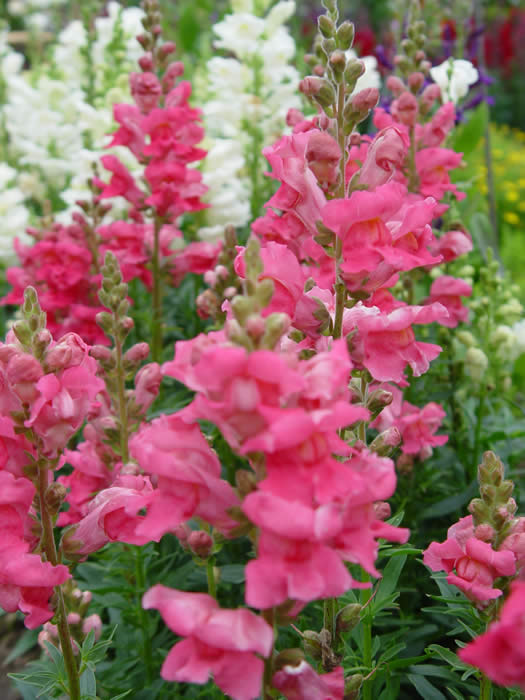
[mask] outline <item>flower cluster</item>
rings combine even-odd
[[[479,607],[483,608],[488,602],[501,597],[507,581],[520,572],[525,562],[525,517],[515,517],[516,503],[512,497],[513,483],[504,479],[504,469],[502,463],[493,453],[487,452],[478,471],[481,499],[473,499],[469,508],[472,514],[463,518],[449,529],[447,541],[440,543],[432,543],[424,554],[424,563],[434,571],[444,570],[448,573],[447,582],[456,586]]]
[[[294,13],[295,3],[288,0],[281,0],[263,17],[258,15],[252,1],[233,6],[233,12],[227,15],[213,27],[216,48],[229,52],[227,57],[215,56],[208,61],[206,68],[207,86],[203,111],[207,137],[208,155],[204,164],[203,180],[209,189],[205,200],[211,205],[205,215],[205,225],[199,229],[199,238],[213,241],[221,237],[226,225],[243,226],[258,212],[263,200],[260,193],[264,186],[261,176],[263,168],[261,149],[274,141],[282,132],[288,110],[301,107],[296,91],[299,74],[290,63],[295,53],[295,43],[285,25],[286,20]]]

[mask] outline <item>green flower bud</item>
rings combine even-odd
[[[337,30],[336,37],[336,41],[337,45],[341,50],[345,51],[351,48],[353,43],[354,38],[355,30],[353,23],[347,20],[341,24]]]
[[[336,29],[335,25],[332,19],[327,15],[320,15],[318,18],[318,28],[322,35],[326,38],[330,38],[334,37]]]

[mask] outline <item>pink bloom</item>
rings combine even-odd
[[[43,439],[45,451],[50,455],[55,454],[65,447],[70,437],[80,428],[95,397],[105,386],[103,381],[96,376],[97,364],[95,360],[87,355],[87,345],[86,354],[81,364],[69,367],[58,373],[45,375],[35,384],[40,396],[32,404],[30,418],[24,422],[26,427],[31,427]]]
[[[460,165],[463,153],[457,153],[450,149],[446,149],[438,147],[420,149],[416,154],[416,166],[420,181],[420,191],[422,195],[434,197],[438,201],[442,199],[446,191],[452,191],[458,199],[463,199],[466,195],[458,191],[456,186],[450,181],[449,171],[456,168]]]
[[[450,584],[455,585],[469,598],[478,604],[501,596],[502,590],[493,588],[494,580],[499,577],[512,576],[516,570],[514,554],[510,551],[495,551],[489,543],[476,539],[472,522],[472,516],[467,516],[449,528],[447,541],[440,543],[433,542],[424,553],[424,563],[434,571],[444,570],[448,573],[447,580]]]
[[[134,380],[135,386],[134,396],[136,404],[145,415],[146,412],[158,395],[162,378],[162,374],[158,363],[149,363],[141,368],[137,373]]]
[[[5,470],[17,477],[24,476],[23,468],[29,464],[28,453],[32,454],[33,448],[24,436],[14,432],[14,424],[11,418],[0,414],[0,470]]]
[[[426,146],[431,147],[440,146],[444,141],[455,123],[455,108],[453,102],[448,102],[440,107],[429,122],[423,126],[423,142]]]
[[[198,211],[208,206],[201,201],[201,197],[208,189],[202,182],[202,175],[198,170],[187,167],[184,161],[153,160],[146,168],[144,174],[151,187],[152,193],[145,202],[156,209],[159,215],[164,216],[168,214],[173,219],[188,211]],[[199,155],[199,159],[204,156]]]
[[[28,614],[25,620],[26,627],[33,629],[50,619],[54,613],[49,607],[49,599],[52,595],[54,586],[65,582],[70,576],[68,568],[63,565],[54,566],[49,562],[43,562],[39,555],[29,553],[29,542],[23,537],[27,526],[28,514],[35,492],[33,484],[26,478],[17,478],[5,471],[0,471],[0,606],[7,612],[21,611]]]
[[[130,82],[131,94],[137,105],[142,113],[147,113],[157,106],[162,90],[160,83],[156,75],[151,72],[136,73],[132,72],[130,75]]]
[[[145,544],[155,538],[144,535],[139,535],[137,531],[138,527],[145,518],[137,513],[150,504],[154,495],[149,479],[125,475],[118,477],[112,486],[99,492],[88,506],[88,513],[80,521],[65,532],[63,538],[63,547],[65,551],[77,556],[84,558],[89,554],[98,550],[111,541],[119,541],[139,545]]]
[[[163,415],[143,427],[130,441],[130,451],[145,472],[151,474],[157,488],[142,523],[137,530],[138,535],[148,535],[150,539],[158,540],[161,536],[195,515],[201,517],[218,528],[226,531],[235,525],[226,511],[238,503],[236,495],[230,485],[220,478],[220,464],[217,457],[202,434],[198,425],[185,423],[176,413],[169,416]]]
[[[272,682],[274,687],[288,700],[343,700],[344,692],[344,684],[343,667],[338,667],[330,673],[318,675],[308,663],[303,660],[296,666],[286,665],[273,676]]]
[[[129,171],[115,155],[106,155],[101,157],[101,162],[105,169],[111,172],[112,176],[109,185],[97,179],[96,184],[103,189],[99,196],[100,199],[122,196],[136,207],[140,207],[144,198],[144,194],[137,186],[133,177]]]
[[[449,314],[448,318],[443,319],[440,323],[445,326],[450,327],[456,327],[459,322],[468,322],[469,309],[462,304],[461,296],[465,296],[469,297],[472,293],[472,287],[461,279],[457,279],[447,275],[442,275],[433,282],[430,291],[430,295],[426,303],[431,303],[438,302],[446,308]]]
[[[217,262],[221,247],[221,243],[214,243],[202,241],[188,243],[182,250],[176,252],[174,256],[171,271],[174,285],[178,286],[188,273],[198,274],[202,274],[214,268]]]
[[[412,325],[436,321],[447,317],[448,313],[442,305],[436,304],[425,306],[407,306],[399,308],[387,314],[382,314],[377,307],[367,308],[360,301],[355,307],[345,313],[343,321],[343,328],[345,335],[356,329],[358,333],[351,339],[354,347],[351,353],[352,359],[366,367],[376,380],[385,381],[402,382],[403,372],[407,364],[411,366],[415,376],[419,376],[428,370],[429,362],[437,356],[441,350],[440,346],[416,341]]]
[[[341,151],[337,142],[327,132],[314,130],[311,134],[306,151],[306,160],[310,169],[315,175],[319,183],[323,186],[330,186],[335,184],[339,176],[338,168],[341,157]]]
[[[406,136],[398,127],[392,126],[379,131],[370,145],[359,176],[359,184],[366,184],[372,190],[386,183],[392,179],[397,171],[401,169],[407,152],[408,144]]]
[[[443,257],[444,262],[449,262],[471,251],[473,246],[471,236],[467,233],[463,231],[449,231],[433,242],[431,249],[434,255],[441,254]]]
[[[164,159],[169,156],[179,163],[186,164],[203,158],[207,152],[194,146],[202,140],[204,133],[202,127],[197,124],[200,114],[199,110],[184,106],[167,106],[163,108],[155,108],[141,119],[141,127],[144,133],[150,136],[150,143],[144,147],[144,154],[160,159]]]
[[[271,652],[273,645],[273,630],[263,619],[247,609],[223,610],[213,598],[206,594],[180,592],[158,584],[148,591],[143,597],[143,607],[147,609],[153,608],[159,610],[165,622],[173,632],[186,638],[171,649],[162,666],[161,674],[164,680],[205,684],[211,673],[217,686],[235,700],[253,700],[259,696],[263,671],[263,662],[254,653],[267,657]]]
[[[141,126],[141,114],[139,109],[134,105],[122,103],[123,104],[115,104],[113,108],[113,116],[116,122],[120,124],[120,128],[115,132],[111,141],[107,146],[110,147],[117,145],[127,146],[140,162],[143,157],[145,142],[144,133]]]
[[[492,680],[496,683],[506,687],[519,686],[525,693],[525,582],[515,581],[511,583],[510,594],[503,606],[499,620],[490,624],[486,632],[458,651],[461,660],[480,669]]]

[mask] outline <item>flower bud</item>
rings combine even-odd
[[[177,537],[182,548],[186,550],[188,549],[188,539],[192,531],[186,523],[181,524],[176,526],[172,529],[173,534]]]
[[[391,404],[393,400],[393,393],[382,389],[377,389],[369,394],[366,405],[366,408],[370,411],[372,420],[380,414],[383,409]]]
[[[403,93],[406,89],[405,85],[402,80],[398,77],[393,75],[388,77],[386,84],[387,88],[397,97]]]
[[[282,651],[278,653],[274,660],[274,671],[278,671],[287,666],[297,667],[301,662],[305,661],[305,656],[303,652],[300,648],[290,648]]]
[[[343,76],[347,61],[344,52],[338,49],[335,49],[330,56],[329,60],[329,64],[332,71],[334,77],[337,82],[340,82]]]
[[[67,616],[67,621],[69,625],[75,625],[79,624],[81,620],[81,616],[76,612],[69,612]]]
[[[245,469],[238,469],[235,474],[235,479],[236,485],[239,495],[242,499],[250,493],[257,489],[257,480],[254,473]]]
[[[318,27],[320,32],[324,37],[329,38],[333,37],[335,34],[335,25],[332,19],[326,15],[320,15],[318,18]]]
[[[274,292],[274,283],[272,279],[266,278],[258,283],[256,288],[255,295],[257,302],[260,308],[263,309],[269,304],[273,296]]]
[[[415,71],[408,76],[408,85],[410,89],[416,94],[422,86],[424,82],[425,78],[423,74],[419,71]]]
[[[87,636],[92,629],[94,632],[95,640],[98,640],[101,634],[102,630],[102,622],[100,618],[97,614],[93,614],[84,619],[82,626],[82,630],[83,634]]]
[[[494,538],[496,534],[494,528],[487,523],[483,523],[474,528],[474,536],[478,539],[485,542],[491,542]]]
[[[387,456],[392,453],[394,449],[400,445],[402,438],[401,434],[398,428],[392,425],[391,427],[377,435],[370,445],[370,450],[381,456]]]
[[[209,533],[203,530],[195,530],[190,533],[188,537],[187,543],[191,551],[200,558],[207,559],[210,555],[212,551],[214,543],[213,539]]]
[[[153,70],[154,66],[153,57],[151,52],[147,52],[139,58],[138,62],[141,69],[146,72]]]
[[[135,366],[139,364],[145,360],[148,356],[150,351],[148,343],[144,342],[133,345],[124,355],[123,360],[126,365]]]
[[[350,631],[360,623],[360,614],[363,607],[362,605],[355,603],[348,604],[341,609],[337,615],[336,622],[336,633],[341,636]]]
[[[317,95],[321,88],[323,83],[322,79],[318,77],[314,76],[306,76],[299,84],[299,90],[307,97],[313,97]]]
[[[488,359],[484,352],[480,349],[475,347],[470,347],[467,351],[464,359],[466,369],[474,381],[480,381],[488,367]]]
[[[252,314],[246,319],[245,328],[247,333],[254,341],[258,341],[263,335],[265,331],[265,320],[258,314]]]
[[[67,494],[67,489],[61,484],[57,482],[52,482],[47,488],[45,492],[44,498],[47,508],[51,515],[56,515],[65,499]]]
[[[344,700],[357,700],[359,697],[361,687],[365,679],[362,674],[355,674],[350,676],[345,679],[344,690]]]
[[[376,518],[380,520],[386,520],[391,517],[391,507],[389,503],[385,501],[376,501],[373,505]]]
[[[339,49],[346,51],[351,48],[353,43],[355,32],[354,24],[346,19],[338,28],[336,34],[336,42]]]

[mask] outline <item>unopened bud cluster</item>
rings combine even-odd
[[[245,260],[246,276],[243,282],[243,293],[234,297],[231,302],[231,308],[234,318],[227,321],[225,327],[226,333],[230,341],[244,347],[249,351],[260,349],[273,349],[282,336],[289,330],[290,318],[286,313],[272,313],[264,318],[262,312],[271,301],[274,291],[274,282],[269,279],[258,280],[263,271],[263,265],[260,255],[260,244],[253,236],[248,242],[245,252]]]
[[[326,13],[318,18],[319,35],[315,48],[315,55],[306,55],[305,60],[312,68],[314,74],[305,78],[300,84],[300,90],[322,108],[326,115],[331,118],[337,115],[339,123],[343,122],[345,135],[351,134],[357,124],[365,119],[378,102],[379,94],[377,88],[368,88],[352,96],[358,80],[365,71],[365,64],[358,59],[348,56],[347,51],[352,48],[354,37],[354,25],[347,20],[338,25],[339,14],[335,3],[324,3]]]
[[[204,275],[204,280],[209,287],[196,298],[197,314],[204,319],[211,318],[217,322],[224,322],[226,315],[222,308],[224,301],[233,299],[241,290],[241,282],[234,270],[234,261],[237,254],[237,239],[235,230],[233,226],[227,226],[224,233],[224,244],[214,269],[208,270]]]

